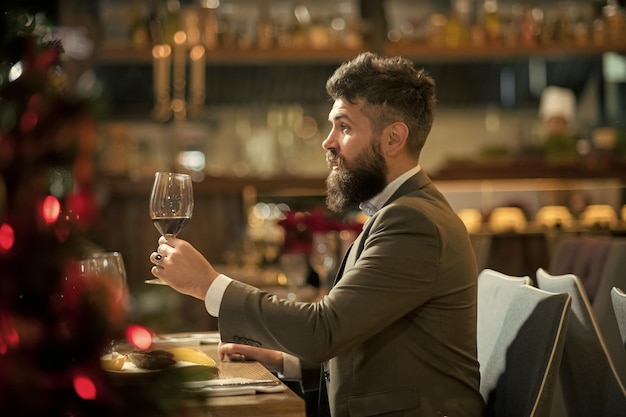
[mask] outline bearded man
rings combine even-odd
[[[436,103],[434,80],[422,70],[416,70],[410,61],[399,57],[390,58],[364,53],[340,66],[328,80],[326,90],[334,102],[328,118],[333,126],[321,146],[326,150],[330,173],[327,179],[327,206],[338,213],[357,204],[369,218],[343,260],[331,289],[320,301],[308,303],[284,300],[218,273],[209,262],[186,241],[169,236],[161,237],[157,251],[151,254],[152,274],[182,293],[204,300],[208,313],[218,318],[221,340],[220,355],[231,359],[242,358],[257,360],[284,376],[294,373],[299,377],[305,363],[323,364],[323,393],[328,400],[330,416],[482,416],[484,405],[479,389],[479,368],[476,349],[476,306],[477,268],[470,240],[464,225],[419,165],[420,154],[433,123]]]

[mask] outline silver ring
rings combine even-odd
[[[158,265],[159,265],[161,261],[163,258],[164,257],[160,254],[158,252],[155,256],[155,264]]]
[[[245,355],[241,354],[240,353],[240,357],[241,361],[246,361],[246,359]]]

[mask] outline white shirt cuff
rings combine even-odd
[[[298,380],[302,380],[302,372],[299,358],[289,354],[283,352],[283,372],[278,374],[279,377],[285,379]]]
[[[228,285],[232,282],[232,279],[222,274],[220,274],[214,281],[209,288],[206,294],[205,299],[205,307],[207,311],[210,315],[214,317],[218,317],[222,300],[226,289]]]

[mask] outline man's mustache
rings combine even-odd
[[[345,164],[343,158],[334,151],[328,151],[326,154],[326,160],[328,167],[332,167],[335,166],[341,167]]]

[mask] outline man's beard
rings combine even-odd
[[[326,180],[327,188],[326,202],[329,209],[337,213],[342,213],[356,205],[370,199],[382,191],[386,185],[386,179],[387,167],[378,142],[374,142],[370,149],[363,152],[352,163],[348,163],[342,156],[329,153],[327,157],[329,161],[337,160],[337,168],[332,170]]]

